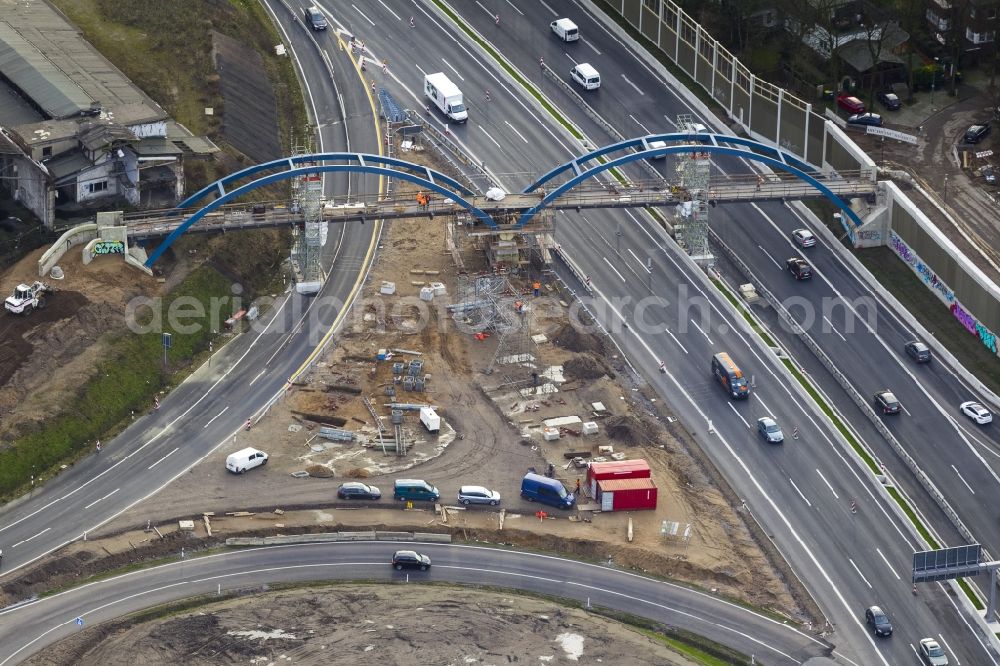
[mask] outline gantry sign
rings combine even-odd
[[[981,543],[927,551],[914,552],[913,557],[912,580],[914,587],[916,583],[950,580],[989,573],[990,577],[988,604],[986,614],[987,621],[991,621],[996,612],[997,570],[1000,566],[1000,561],[979,562],[982,555]]]

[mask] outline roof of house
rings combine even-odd
[[[165,111],[100,54],[63,15],[48,3],[13,0],[0,0],[0,72],[51,118],[68,118],[90,111],[95,105],[117,114],[127,113],[132,120],[117,118],[118,122],[151,122],[167,118]],[[0,117],[0,124],[5,124],[7,119]]]
[[[836,51],[839,57],[858,72],[866,72],[874,67],[872,51],[868,43],[868,34],[863,37],[853,39],[839,46]],[[877,34],[873,35],[873,40],[882,39],[881,45],[878,49],[878,62],[902,64],[904,60],[893,51],[909,39],[909,33],[902,29],[897,24],[891,23],[885,26],[885,35]]]

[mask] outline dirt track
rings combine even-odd
[[[306,665],[341,664],[379,664],[385,666],[423,664],[579,663],[685,665],[694,663],[622,624],[547,600],[458,588],[407,584],[398,586],[337,585],[240,597],[137,624],[124,621],[89,628],[23,663],[38,666],[73,665],[238,664],[296,663]]]

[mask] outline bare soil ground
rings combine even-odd
[[[100,341],[106,333],[123,330],[125,305],[132,297],[156,295],[161,287],[157,280],[125,265],[119,256],[100,257],[84,267],[80,248],[73,248],[58,262],[65,274],[64,280],[45,279],[56,291],[49,299],[46,307],[25,317],[0,312],[0,442],[10,442],[21,430],[57,412],[91,375],[105,348]],[[44,248],[30,254],[0,275],[0,294],[8,297],[19,283],[30,283],[37,279],[37,262]]]
[[[399,586],[331,585],[238,597],[173,614],[137,622],[126,620],[86,629],[23,663],[31,665],[86,664],[118,665],[195,663],[204,664],[258,664],[291,662],[307,665],[372,663],[409,666],[413,664],[590,663],[685,666],[693,662],[626,625],[545,599],[516,597],[487,591],[407,584],[404,592]]]

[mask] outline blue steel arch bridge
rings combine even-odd
[[[414,183],[422,191],[419,197],[409,194],[333,196],[324,199],[321,221],[329,223],[461,214],[486,233],[529,233],[547,211],[572,209],[654,207],[677,205],[696,200],[716,204],[825,197],[835,204],[854,228],[863,223],[844,199],[872,196],[876,190],[875,169],[846,172],[819,172],[787,152],[748,139],[719,134],[682,132],[637,137],[599,148],[556,167],[518,193],[478,194],[446,174],[395,157],[358,153],[328,153],[299,155],[249,167],[227,176],[192,194],[175,208],[124,215],[129,241],[149,242],[164,239],[148,254],[148,268],[184,233],[232,231],[237,229],[302,225],[304,219],[295,201],[249,203],[241,199],[255,189],[280,181],[338,172],[372,174]],[[730,155],[765,164],[773,171],[766,175],[714,175],[695,190],[681,182],[669,182],[666,178],[636,179],[623,176],[620,169],[628,164],[669,155],[704,159],[714,155]]]

